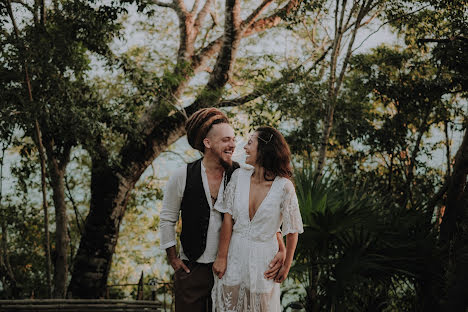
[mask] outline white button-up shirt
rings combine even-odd
[[[187,166],[180,167],[172,174],[167,183],[164,195],[162,209],[160,216],[160,248],[166,249],[176,245],[176,239],[175,226],[179,218],[181,204],[185,188],[187,175]],[[195,261],[201,263],[210,263],[215,261],[217,253],[219,238],[219,234],[222,223],[221,213],[214,209],[211,198],[206,170],[202,161],[201,166],[201,175],[207,201],[210,207],[210,215],[207,233],[205,252]],[[224,172],[223,179],[219,188],[217,199],[217,204],[223,202],[222,198],[224,191]],[[184,260],[188,260],[181,245],[180,252],[180,258]]]

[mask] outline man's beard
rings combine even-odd
[[[220,164],[224,169],[228,169],[232,167],[232,160],[230,157],[229,160],[225,160],[223,157],[224,152],[220,151],[222,152],[217,153],[218,155],[219,162]]]
[[[225,161],[224,159],[220,158],[219,160],[221,165],[225,170],[231,168],[232,166],[232,159],[228,160],[230,161]]]

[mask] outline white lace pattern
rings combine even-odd
[[[220,312],[281,312],[279,283],[264,278],[264,272],[268,269],[268,265],[278,251],[276,232],[282,225],[282,231],[284,235],[291,233],[303,233],[303,227],[294,186],[289,179],[277,177],[274,181],[267,195],[258,208],[252,220],[249,219],[248,205],[250,186],[250,178],[253,171],[241,168],[235,171],[223,197],[223,203],[219,203],[214,207],[221,212],[228,213],[233,216],[234,224],[229,248],[226,272],[222,279],[215,278],[215,285],[212,292],[213,306],[213,311]]]

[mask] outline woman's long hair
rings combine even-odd
[[[258,128],[256,131],[258,135],[257,137],[258,141],[257,152],[257,163],[265,169],[265,180],[273,180],[275,176],[285,177],[292,180],[291,154],[289,146],[281,133],[277,129],[270,127],[264,126]]]

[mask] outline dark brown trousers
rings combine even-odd
[[[191,273],[187,273],[182,269],[176,271],[174,276],[175,298],[175,312],[211,312],[212,308],[211,296],[211,292],[214,282],[212,267],[212,263],[206,264],[194,262],[184,261]]]

